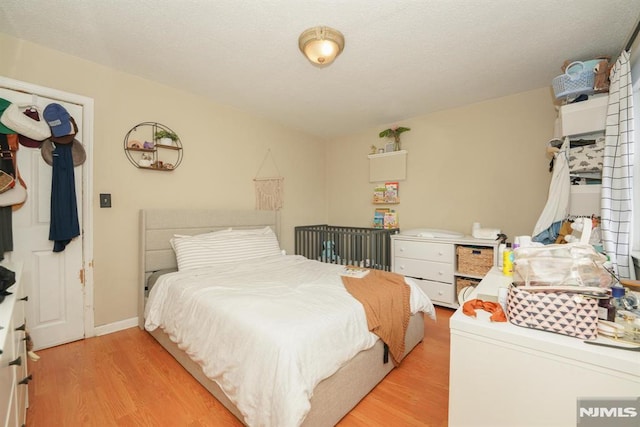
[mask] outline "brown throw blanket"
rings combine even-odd
[[[404,356],[405,348],[405,336],[410,316],[410,289],[404,280],[404,276],[394,273],[374,269],[366,276],[362,278],[342,277],[343,283],[348,292],[363,305],[366,315],[369,330],[381,338],[384,343],[388,346],[394,365],[398,365]]]

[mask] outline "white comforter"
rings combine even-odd
[[[363,307],[345,290],[338,272],[343,267],[309,260],[303,257],[283,255],[183,272],[170,273],[161,277],[150,292],[145,312],[147,331],[161,327],[181,349],[202,366],[205,375],[216,382],[241,412],[249,426],[298,426],[309,411],[312,391],[320,381],[334,373],[357,353],[372,346],[378,338],[368,331]],[[434,317],[435,311],[429,298],[409,279],[411,290],[411,308],[413,313],[422,311]]]

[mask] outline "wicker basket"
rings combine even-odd
[[[456,280],[456,295],[458,295],[462,289],[463,289],[469,286],[475,286],[479,284],[480,280],[479,279],[475,279],[463,277],[457,277]]]
[[[488,273],[493,266],[493,258],[494,260],[493,248],[466,246],[458,246],[456,251],[457,253],[458,266],[457,271],[462,274],[467,274],[472,275],[483,276]]]

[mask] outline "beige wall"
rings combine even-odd
[[[400,204],[396,205],[401,229],[429,227],[453,230],[470,234],[472,223],[478,221],[483,226],[500,229],[511,238],[516,235],[531,234],[536,221],[546,201],[550,179],[545,151],[546,143],[552,136],[556,114],[549,87],[414,118],[397,123],[412,129],[402,134],[402,149],[407,150],[407,179],[400,182]],[[389,126],[382,126],[332,141],[327,150],[327,178],[329,222],[338,225],[369,226],[375,207],[371,202],[374,184],[368,182],[369,172],[368,153],[372,143],[380,147],[388,140],[378,138],[378,133]]]
[[[279,172],[285,179],[285,206],[282,212],[282,247],[293,253],[293,226],[324,223],[339,225],[368,226],[373,214],[371,200],[374,183],[368,183],[368,154],[371,144],[383,145],[384,141],[377,136],[384,126],[325,142],[231,108],[146,80],[0,34],[0,75],[93,98],[95,103],[94,154],[94,287],[95,325],[102,325],[136,316],[138,260],[138,211],[143,208],[176,207],[252,208],[254,203],[253,178],[270,148]],[[502,228],[509,236],[530,233],[546,199],[549,180],[544,144],[551,138],[555,113],[549,88],[532,91],[407,120],[401,123],[413,129],[402,135],[403,148],[409,152],[407,180],[400,182],[400,204],[396,206],[402,228],[429,227],[469,232],[472,222],[478,221],[485,226]],[[130,164],[123,151],[123,138],[132,126],[144,121],[156,121],[167,125],[178,133],[184,146],[184,158],[179,168],[169,174],[137,169]],[[98,193],[112,193],[113,208],[99,209]],[[267,162],[261,176],[278,173],[271,162]]]
[[[285,177],[285,204],[281,214],[281,245],[293,253],[293,226],[307,223],[326,222],[325,149],[322,141],[234,109],[212,103],[202,98],[64,54],[0,34],[0,75],[93,98],[95,103],[94,152],[94,269],[94,292],[95,322],[97,326],[137,316],[138,240],[138,213],[141,208],[175,207],[254,208],[253,180],[267,152],[271,150],[276,166],[269,159],[261,171],[260,176],[279,174]],[[167,125],[178,133],[184,148],[183,162],[175,171],[168,173],[137,169],[129,163],[123,150],[123,139],[131,127],[145,121],[155,121]],[[113,208],[99,209],[98,193],[111,193]]]

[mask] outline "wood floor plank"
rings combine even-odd
[[[60,427],[159,426],[214,427],[243,425],[185,371],[149,334],[136,328],[131,329],[39,351],[40,361],[28,364],[34,380],[29,384],[29,407],[27,414],[27,427]],[[449,319],[454,310],[437,307],[437,322],[425,318],[426,338],[403,361],[400,367],[395,369],[345,417],[338,423],[340,427],[361,427],[400,425],[405,426],[447,426],[449,364]]]

